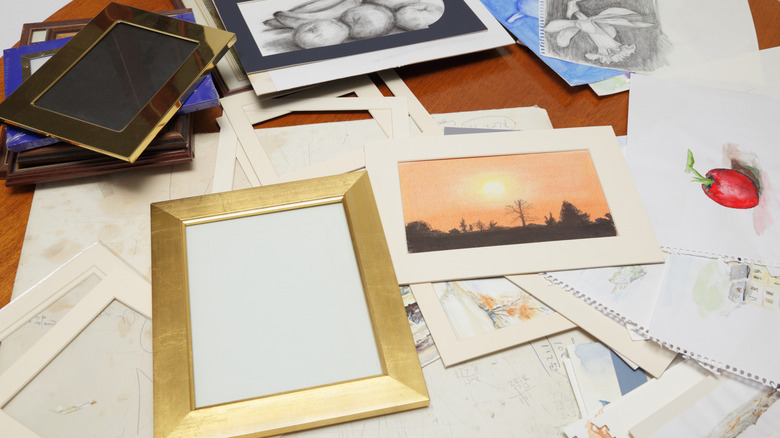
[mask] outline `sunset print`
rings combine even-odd
[[[548,241],[615,236],[616,230],[588,150],[570,151],[404,162],[398,164],[404,218],[409,252],[418,252]]]

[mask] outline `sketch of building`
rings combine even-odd
[[[780,312],[780,277],[772,276],[767,268],[763,266],[740,263],[731,263],[729,276],[730,286],[728,298],[733,302],[738,303],[745,303],[764,308]]]

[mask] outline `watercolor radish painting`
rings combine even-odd
[[[749,171],[746,167],[741,166],[743,170],[720,168],[709,170],[704,177],[693,168],[695,161],[690,148],[687,152],[687,159],[685,172],[693,174],[693,182],[701,183],[702,189],[706,195],[715,202],[725,207],[739,209],[747,209],[755,207],[759,204],[760,188],[760,183],[756,175],[748,175]]]

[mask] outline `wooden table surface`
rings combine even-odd
[[[617,135],[626,135],[628,100],[628,93],[599,98],[586,86],[570,87],[531,52],[523,47],[515,45],[483,52],[408,66],[399,70],[401,76],[429,112],[436,113],[530,106],[536,105],[547,110],[554,127],[558,128],[603,125],[612,125]],[[0,284],[0,306],[5,305],[10,299],[34,191],[34,187],[8,188],[3,185],[0,189]],[[761,49],[780,46],[780,2],[776,0],[749,0]],[[75,0],[51,16],[47,21],[92,17],[101,11],[111,0]],[[124,4],[152,11],[172,9],[171,0],[122,0]],[[196,132],[212,132],[217,129],[213,118],[219,115],[219,109],[200,113],[196,119]],[[273,124],[277,125],[321,122],[329,116],[308,114],[287,117]],[[0,68],[0,87],[4,79]],[[23,23],[18,23],[20,32]]]

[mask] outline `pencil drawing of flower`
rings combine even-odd
[[[607,8],[596,15],[589,17],[582,13],[577,5],[578,0],[571,0],[567,6],[567,19],[560,19],[549,22],[545,27],[545,31],[551,34],[557,33],[555,42],[561,47],[567,47],[575,36],[581,31],[585,33],[597,47],[597,53],[586,53],[585,57],[592,61],[597,61],[603,64],[610,64],[622,61],[632,55],[636,51],[636,46],[623,44],[616,40],[617,30],[615,26],[637,28],[654,26],[654,24],[641,21],[642,17],[639,13],[625,8],[613,7]]]

